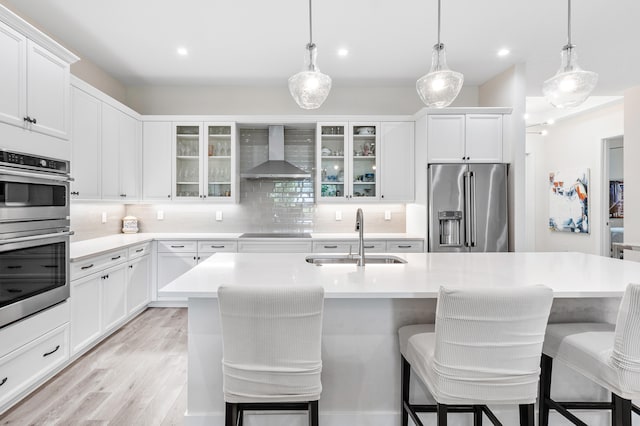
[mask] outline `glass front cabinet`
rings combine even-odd
[[[174,200],[214,200],[232,202],[237,202],[236,153],[236,130],[235,123],[174,123],[174,142],[173,147],[175,160],[173,181],[175,182],[172,195]]]
[[[379,142],[379,123],[363,122],[334,122],[332,123],[318,123],[317,130],[317,177],[316,196],[319,201],[327,201],[342,202],[355,199],[359,201],[380,200],[378,175],[379,165],[378,154]]]

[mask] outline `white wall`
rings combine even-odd
[[[640,119],[640,87],[636,87],[631,89],[626,90],[624,94],[624,145],[625,149],[624,156],[624,180],[625,184],[624,193],[625,226],[624,243],[640,243],[640,168],[637,161],[640,157]],[[636,251],[631,253],[625,252],[625,259],[631,259],[640,261],[640,253]]]
[[[601,241],[603,231],[602,216],[603,202],[608,203],[608,200],[602,200],[602,158],[603,140],[623,134],[625,130],[623,123],[624,108],[622,104],[610,105],[560,121],[550,128],[548,136],[528,135],[528,141],[535,156],[535,171],[533,175],[535,182],[535,213],[533,226],[535,227],[535,251],[575,251],[600,255]],[[549,198],[548,187],[549,171],[590,168],[589,203],[589,216],[591,233],[587,235],[580,235],[562,232],[554,232],[548,229],[548,220]],[[627,197],[625,186],[625,202]]]
[[[150,115],[182,114],[211,115],[279,115],[358,114],[414,114],[424,106],[418,96],[413,83],[402,86],[348,87],[335,85],[324,104],[316,110],[305,111],[298,107],[292,98],[286,85],[286,78],[281,86],[261,86],[257,87],[235,86],[151,86],[127,88],[127,104],[140,113]],[[478,106],[478,87],[464,87],[461,93],[452,106]]]

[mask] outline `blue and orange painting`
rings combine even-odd
[[[554,231],[587,234],[590,232],[589,223],[589,198],[588,194],[589,184],[589,169],[549,172],[549,228]]]

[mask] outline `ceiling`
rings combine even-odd
[[[308,2],[301,0],[183,0],[179,1],[159,0],[1,0],[83,58],[88,58],[125,85],[180,85],[185,84],[284,85],[288,77],[301,69],[305,45],[308,41]],[[314,2],[314,40],[318,46],[318,66],[331,76],[335,85],[388,85],[411,84],[428,71],[432,46],[436,41],[437,0],[323,0]],[[442,8],[442,40],[446,45],[450,67],[465,74],[465,85],[480,85],[515,63],[526,62],[528,96],[540,96],[542,82],[558,70],[561,48],[566,42],[566,2],[555,0],[444,0]],[[640,85],[640,57],[637,53],[637,42],[640,38],[640,2],[636,0],[580,0],[573,2],[573,41],[576,45],[582,67],[601,74],[595,95],[620,95],[625,88]],[[509,56],[500,59],[495,53],[503,46],[512,50]],[[189,55],[181,58],[175,52],[180,45],[188,48]],[[348,57],[338,57],[337,50],[342,47],[350,49]]]

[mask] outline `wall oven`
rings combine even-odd
[[[0,328],[69,298],[69,239],[70,235],[69,182],[69,162],[65,161],[0,150]]]

